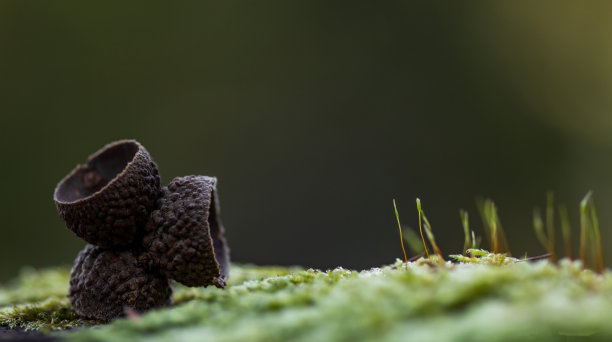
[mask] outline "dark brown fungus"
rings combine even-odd
[[[70,282],[69,297],[72,308],[79,316],[106,321],[125,315],[126,311],[143,312],[152,308],[170,305],[172,301],[172,289],[167,278],[157,273],[148,270],[138,264],[138,259],[131,250],[108,249],[87,245],[79,254],[72,269]]]
[[[146,223],[160,191],[160,178],[156,164],[145,148],[135,140],[122,140],[107,145],[89,157],[87,164],[78,166],[57,185],[54,194],[54,199],[60,216],[77,236],[94,245],[103,247],[124,246],[133,242],[139,235],[139,231]]]
[[[148,223],[145,228],[146,234],[143,240],[144,247],[147,251],[143,256],[143,261],[153,269],[158,269],[165,275],[188,286],[201,286],[214,285],[218,287],[224,287],[229,272],[229,250],[223,236],[224,229],[221,223],[219,213],[219,204],[216,188],[217,178],[202,176],[187,176],[175,178],[164,188]]]

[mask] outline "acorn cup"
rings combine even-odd
[[[213,177],[199,176],[176,177],[164,188],[149,221],[146,226],[143,244],[146,251],[141,257],[142,262],[152,269],[157,269],[163,274],[170,278],[189,286],[201,286],[214,285],[223,289],[229,273],[229,250],[223,235],[224,229],[220,219],[220,211],[216,188],[217,179]]]
[[[71,272],[69,296],[72,310],[80,316],[105,321],[122,316],[129,311],[141,312],[172,304],[171,278],[189,286],[202,286],[213,285],[224,288],[229,272],[229,250],[223,235],[224,230],[220,219],[215,177],[189,176],[175,178],[167,187],[161,188],[157,166],[145,148],[134,140],[123,140],[109,144],[88,158],[87,164],[78,166],[56,186],[54,198],[59,215],[77,236],[90,243],[78,255]]]
[[[67,227],[79,237],[96,246],[105,247],[125,246],[130,244],[141,235],[141,230],[146,223],[160,191],[160,178],[157,166],[145,148],[135,140],[122,140],[107,145],[89,157],[86,165],[78,165],[74,170],[58,183],[54,193],[54,198],[59,215],[66,223]]]
[[[143,312],[156,307],[168,306],[172,304],[172,288],[168,279],[158,273],[152,272],[139,265],[137,256],[132,250],[118,249],[105,249],[88,244],[78,255],[71,272],[69,296],[72,309],[80,316],[88,318],[106,321],[125,315],[127,310],[138,312]]]

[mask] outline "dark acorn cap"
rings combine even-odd
[[[229,250],[223,236],[224,229],[220,220],[219,205],[216,188],[216,178],[203,176],[176,177],[164,188],[148,223],[145,228],[146,233],[143,243],[147,251],[143,257],[145,262],[152,268],[157,268],[165,275],[188,286],[201,286],[214,285],[221,288],[225,286],[229,270]]]
[[[127,309],[137,312],[143,312],[152,308],[171,305],[172,301],[172,289],[167,278],[157,273],[149,271],[138,264],[138,259],[131,250],[105,249],[88,244],[78,255],[71,272],[69,295],[72,310],[82,317],[106,321],[125,315]]]
[[[54,199],[60,216],[77,236],[96,246],[107,247],[129,245],[137,236],[139,231],[147,222],[149,213],[153,208],[160,190],[160,178],[156,164],[145,148],[135,140],[123,140],[109,144],[88,158],[87,164],[78,166],[57,185],[54,194]]]

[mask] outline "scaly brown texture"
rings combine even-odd
[[[164,188],[148,223],[145,228],[146,235],[143,240],[143,244],[147,252],[143,256],[143,261],[153,269],[158,269],[165,275],[188,286],[201,286],[214,285],[218,287],[224,287],[229,272],[229,250],[223,236],[224,229],[220,220],[219,206],[216,190],[217,178],[202,176],[187,176],[175,178]]]
[[[137,257],[132,250],[107,249],[88,245],[78,255],[71,272],[69,295],[72,308],[79,316],[106,321],[122,316],[129,310],[137,312],[142,312],[152,308],[169,305],[172,301],[172,290],[168,278],[139,266]]]
[[[139,235],[148,218],[160,191],[160,178],[157,166],[145,148],[135,140],[123,140],[109,144],[88,158],[87,164],[78,166],[56,186],[54,198],[60,216],[77,236],[94,245],[104,247],[125,246],[131,244]]]

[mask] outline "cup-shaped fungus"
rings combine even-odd
[[[135,140],[122,140],[107,145],[89,157],[86,165],[79,165],[58,184],[54,193],[54,199],[60,216],[77,236],[94,245],[102,247],[124,246],[132,243],[146,223],[160,191],[160,178],[157,166],[145,148]]]
[[[71,272],[70,287],[68,296],[70,300],[72,308],[79,316],[106,321],[125,315],[126,310],[142,312],[152,308],[170,305],[172,301],[172,290],[169,279],[159,274],[146,269],[138,264],[138,259],[133,251],[125,249],[106,249],[88,245],[78,254]]]
[[[218,287],[224,287],[229,272],[229,250],[223,236],[224,229],[220,220],[219,205],[216,187],[217,179],[213,177],[199,176],[176,177],[164,188],[148,223],[145,228],[145,235],[143,242],[146,251],[143,255],[144,262],[168,277],[189,286],[201,286],[214,285]]]
[[[189,286],[211,286],[224,287],[229,273],[229,250],[223,235],[224,229],[220,220],[216,183],[217,178],[202,176],[176,177],[167,187],[161,188],[157,166],[145,148],[134,140],[122,140],[108,145],[89,157],[87,164],[78,166],[56,186],[54,198],[60,216],[77,236],[90,243],[79,254],[72,269],[68,296],[73,310],[80,316],[106,321],[124,315],[128,309],[138,312],[172,304],[170,278]]]

